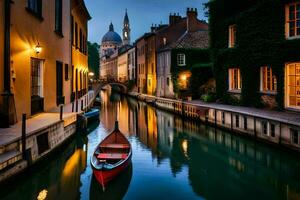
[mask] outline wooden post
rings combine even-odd
[[[22,117],[22,135],[21,139],[22,145],[22,155],[24,160],[27,160],[26,151],[26,114],[23,114]]]
[[[63,120],[63,105],[60,105],[60,120]]]

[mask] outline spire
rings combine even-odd
[[[125,12],[124,23],[127,24],[129,23],[129,19],[127,11],[127,8]]]
[[[109,31],[114,31],[114,27],[112,23],[112,21],[109,26]]]

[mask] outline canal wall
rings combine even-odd
[[[137,98],[139,100],[144,101],[156,107],[182,116],[188,118],[206,123],[249,137],[272,144],[284,146],[291,149],[300,151],[300,114],[298,113],[264,110],[253,108],[207,103],[200,101],[185,101],[156,97],[132,92],[127,95]]]
[[[23,171],[43,158],[44,158],[60,146],[64,144],[70,137],[76,133],[77,125],[78,120],[85,110],[91,107],[96,97],[96,93],[100,91],[96,86],[95,90],[90,91],[77,101],[78,112],[74,109],[77,107],[73,104],[69,104],[62,107],[64,112],[61,119],[58,107],[50,113],[42,113],[26,120],[25,138],[22,138],[22,123],[20,122],[9,128],[5,129],[0,129],[0,183]],[[26,144],[25,151],[23,151],[24,140]]]

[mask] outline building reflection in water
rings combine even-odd
[[[87,151],[86,144],[87,142],[86,137],[77,137],[59,152],[59,158],[53,155],[53,159],[49,158],[39,165],[35,166],[31,169],[17,178],[23,181],[15,181],[12,188],[9,184],[1,187],[1,200],[12,199],[78,199],[79,197],[80,178],[80,174],[84,171],[87,165]],[[18,192],[13,191],[18,187]]]
[[[195,122],[184,120],[180,117],[153,108],[142,102],[138,102],[130,98],[126,100],[122,97],[114,98],[119,100],[119,109],[116,110],[113,105],[108,105],[106,109],[102,114],[103,118],[102,122],[106,121],[105,125],[107,129],[112,129],[114,118],[111,114],[111,112],[119,111],[121,128],[124,133],[131,135],[136,134],[140,142],[150,149],[154,158],[156,158],[158,166],[164,160],[169,160],[172,173],[175,177],[184,167],[188,167],[188,177],[193,190],[197,195],[210,199],[233,199],[242,197],[247,193],[249,198],[262,198],[283,199],[300,198],[300,162],[294,156],[282,151],[254,141],[242,138],[232,134]]]

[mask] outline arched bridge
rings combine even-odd
[[[98,87],[101,89],[108,85],[109,85],[113,87],[114,87],[114,86],[119,88],[120,90],[120,92],[125,93],[127,92],[127,87],[126,83],[113,81],[101,81],[98,83]]]

